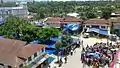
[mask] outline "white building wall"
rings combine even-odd
[[[45,49],[42,53],[42,50],[39,51],[35,53],[37,53],[37,57],[34,57],[34,53],[31,57],[32,60],[30,61],[28,61],[28,58],[23,65],[23,66],[31,64],[31,63],[41,56],[42,56],[43,53],[45,53]]]
[[[0,17],[5,17],[5,18],[9,16],[10,15],[16,16],[19,17],[27,18],[28,14],[26,13],[28,12],[27,7],[22,6],[20,7],[0,7]]]

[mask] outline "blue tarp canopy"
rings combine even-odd
[[[99,29],[103,30],[107,30],[108,29],[102,28]]]
[[[94,32],[99,33],[99,29],[95,28],[89,28],[89,32]]]
[[[47,44],[46,48],[51,48],[49,47],[54,48],[55,48],[55,43],[56,41],[60,41],[61,39],[60,35],[59,37],[51,37],[50,40],[45,42],[46,46]]]
[[[51,37],[50,40],[46,41],[44,44],[46,45],[45,50],[46,53],[51,54],[55,54],[56,52],[55,45],[56,41],[61,41],[61,36],[57,37]]]
[[[61,39],[60,35],[59,37],[51,37],[50,40],[53,41],[60,41]]]
[[[55,50],[46,50],[45,52],[48,54],[53,54],[57,51]]]
[[[55,47],[54,43],[53,45],[48,45],[44,48],[55,48]]]
[[[108,35],[108,30],[104,29],[96,28],[88,28],[90,29],[86,32],[94,32],[104,35]]]
[[[66,24],[68,25],[64,25],[65,30],[66,29],[70,29],[71,31],[75,31],[79,29],[80,25],[81,24]]]
[[[80,25],[81,24],[72,24],[74,25],[70,26],[70,30],[75,31],[79,29]]]
[[[100,30],[99,33],[103,35],[108,35],[108,31],[106,30]]]
[[[35,41],[30,42],[30,44],[39,44],[39,41],[37,40],[33,40]]]

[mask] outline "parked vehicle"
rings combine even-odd
[[[89,33],[84,33],[83,36],[83,38],[89,38]]]

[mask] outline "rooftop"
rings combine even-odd
[[[116,23],[120,23],[120,17],[115,17],[110,19],[112,23],[113,22]]]
[[[72,17],[66,17],[62,18],[58,17],[48,17],[45,22],[50,23],[74,23],[78,22],[79,23],[83,21],[83,20],[78,18]]]
[[[67,15],[69,16],[76,17],[80,14],[76,13],[68,13]]]
[[[5,64],[6,64],[13,67],[17,67],[22,63],[29,57],[39,50],[40,50],[45,46],[38,44],[30,44],[26,45],[26,42],[23,41],[10,39],[0,38],[0,63]]]
[[[109,24],[108,20],[103,19],[99,19],[95,18],[97,19],[90,19],[84,22],[85,24],[92,25],[109,25]]]
[[[4,10],[2,9],[6,10],[10,10],[13,9],[11,10],[16,9],[22,9],[24,8],[20,6],[18,7],[0,7],[0,10]]]

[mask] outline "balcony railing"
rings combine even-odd
[[[30,68],[32,68],[32,66],[36,64],[44,57],[45,57],[46,53],[42,53],[40,56],[32,60],[29,64]]]

